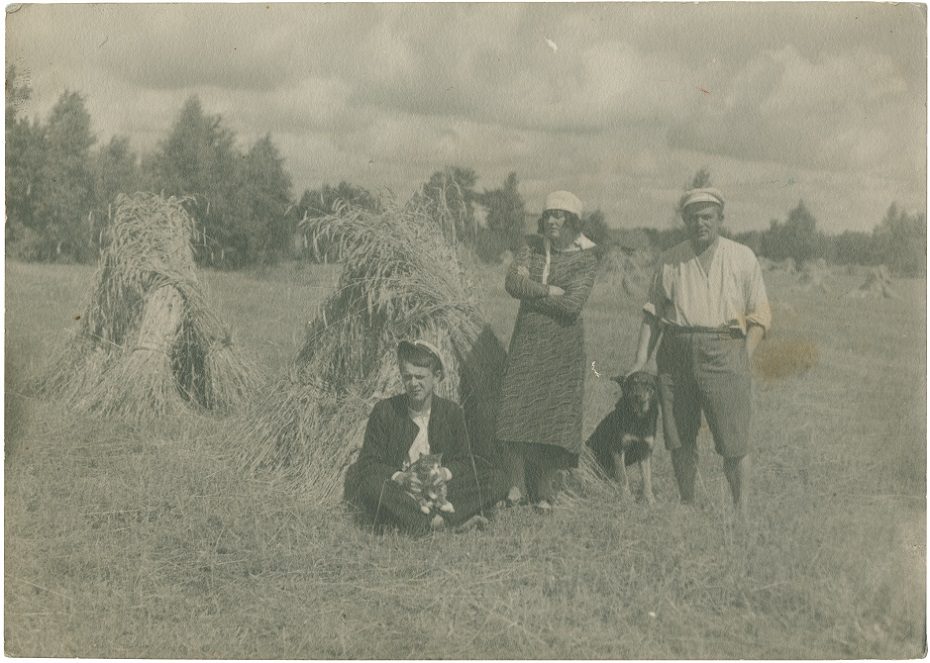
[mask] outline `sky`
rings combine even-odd
[[[330,4],[192,4],[26,5],[7,8],[6,58],[29,83],[33,94],[22,113],[44,120],[64,89],[83,94],[100,145],[116,134],[128,136],[135,151],[150,152],[167,135],[186,98],[198,94],[206,113],[220,114],[243,148],[270,132],[294,181],[294,193],[343,180],[406,197],[433,172],[447,165],[469,166],[479,174],[478,188],[496,188],[515,170],[528,210],[539,211],[547,192],[563,188],[578,194],[587,209],[601,209],[612,226],[673,227],[677,198],[696,170],[705,166],[726,198],[727,224],[735,231],[764,228],[803,200],[825,232],[870,231],[893,201],[909,210],[926,210],[927,15],[922,5],[865,3],[642,3]]]

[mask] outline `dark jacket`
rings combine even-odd
[[[355,465],[358,474],[367,478],[380,480],[389,479],[393,473],[401,469],[407,457],[407,453],[418,432],[418,427],[409,416],[406,393],[379,401],[375,406],[368,420],[363,445]],[[447,465],[452,461],[469,458],[469,443],[463,410],[458,404],[433,394],[428,432],[430,453],[443,453],[443,465]]]

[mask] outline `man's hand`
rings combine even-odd
[[[552,285],[548,285],[549,293],[547,293],[551,296],[561,296],[565,294],[565,290],[560,287]]]
[[[747,329],[745,342],[747,354],[750,360],[752,359],[754,353],[764,336],[765,331],[764,328],[758,325],[752,324]]]

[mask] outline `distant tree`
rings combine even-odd
[[[268,134],[252,145],[240,169],[239,205],[243,215],[238,217],[242,224],[241,233],[247,239],[242,253],[249,258],[257,257],[266,262],[274,261],[287,251],[294,225],[295,215],[291,209],[291,179],[284,167],[284,160]]]
[[[121,193],[129,194],[140,189],[140,173],[137,155],[131,150],[129,138],[124,136],[113,136],[107,144],[101,147],[94,157],[92,166],[93,182],[93,240],[99,244],[100,230],[109,217],[115,197]]]
[[[31,97],[31,89],[27,82],[23,81],[14,66],[10,65],[6,69],[5,180],[6,214],[5,239],[11,254],[31,259],[36,258],[44,251],[40,237],[34,229],[36,222],[35,211],[39,189],[38,183],[45,166],[47,149],[44,129],[38,121],[32,123],[26,118],[20,116],[20,108]]]
[[[331,214],[336,211],[341,202],[351,206],[376,211],[380,208],[380,203],[376,196],[363,187],[342,181],[336,187],[325,183],[319,188],[311,190],[306,188],[297,205],[297,209],[299,217],[318,218]]]
[[[242,210],[238,208],[240,180],[237,176],[237,165],[241,155],[235,150],[235,134],[222,125],[222,116],[205,114],[198,96],[191,96],[184,104],[166,140],[161,143],[148,166],[152,174],[156,190],[164,191],[166,195],[193,196],[196,202],[190,208],[197,224],[200,238],[197,255],[200,262],[218,266],[230,266],[243,263],[249,256],[241,255],[249,246]]]
[[[91,120],[84,103],[84,99],[79,93],[65,90],[52,109],[44,130],[45,157],[36,185],[33,228],[40,233],[46,245],[43,257],[49,259],[70,258],[80,260],[93,259],[94,253],[91,237],[90,214],[93,203],[93,177],[91,172],[90,149],[96,140],[91,130]]]
[[[839,235],[830,237],[828,241],[828,252],[827,259],[831,264],[877,265],[882,259],[877,250],[877,244],[874,240],[872,233],[849,231],[845,231]]]
[[[474,213],[474,204],[479,196],[474,188],[479,177],[472,169],[455,166],[450,166],[432,174],[428,182],[422,185],[418,195],[432,207],[434,216],[441,221],[451,241],[474,245],[477,238],[477,225]]]
[[[598,208],[583,217],[583,230],[584,234],[597,244],[602,245],[606,244],[609,238],[610,230],[605,220],[603,212]]]
[[[711,175],[707,166],[702,166],[694,175],[689,185],[685,187],[687,189],[704,188],[712,186],[711,181]]]
[[[923,212],[911,214],[898,207],[896,203],[892,203],[881,222],[873,231],[873,239],[880,261],[886,264],[895,272],[901,275],[912,276],[926,274],[927,227],[926,216]]]
[[[525,212],[525,203],[518,190],[518,180],[515,172],[511,172],[499,188],[485,191],[476,196],[476,201],[486,209],[486,228],[480,231],[480,238],[476,245],[476,249],[481,259],[487,262],[499,262],[504,250],[514,251],[523,240]]]
[[[674,246],[688,239],[687,231],[682,223],[672,228],[656,230],[650,233],[653,238],[654,245],[660,250],[665,250]]]
[[[789,213],[787,220],[783,222],[772,220],[769,229],[763,234],[761,244],[761,254],[775,260],[782,260],[790,256],[799,265],[809,260],[825,256],[825,238],[816,230],[816,219],[801,200]]]
[[[31,97],[32,90],[30,85],[16,69],[14,65],[11,64],[6,66],[5,75],[5,95],[6,127],[8,131],[11,125],[20,119],[20,112],[23,106]]]
[[[749,247],[755,253],[759,256],[762,246],[762,232],[757,230],[752,230],[734,234],[732,238],[733,240]]]

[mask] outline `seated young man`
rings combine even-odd
[[[487,525],[484,510],[497,502],[506,490],[503,473],[482,458],[472,456],[463,411],[459,405],[435,394],[434,389],[443,376],[444,369],[439,351],[429,342],[419,340],[412,342],[402,341],[397,349],[398,364],[405,392],[376,403],[369,418],[359,459],[348,469],[345,484],[345,498],[367,511],[379,523],[391,523],[412,531],[451,527],[466,529]],[[441,453],[447,481],[447,497],[455,512],[424,513],[408,489],[418,481],[410,466],[424,455]]]

